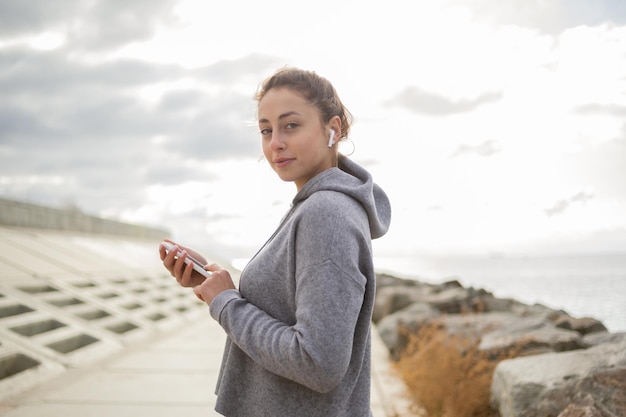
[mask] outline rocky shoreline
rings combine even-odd
[[[411,340],[420,337],[420,331],[429,327],[444,335],[446,340],[464,340],[476,347],[482,358],[492,362],[488,399],[490,415],[504,417],[626,417],[626,333],[610,333],[600,320],[586,317],[576,318],[561,310],[555,310],[539,304],[529,305],[513,299],[497,298],[483,289],[465,288],[457,281],[433,284],[381,274],[377,278],[377,292],[373,320],[392,358],[399,364],[411,352]],[[467,355],[467,343],[458,348],[460,356]],[[411,369],[403,369],[402,373],[411,374]],[[410,362],[412,366],[419,367],[420,363]]]

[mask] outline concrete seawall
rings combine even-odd
[[[103,234],[130,237],[134,238],[161,239],[169,235],[168,230],[157,228],[125,223],[86,214],[75,208],[58,209],[0,198],[0,225],[15,227],[78,232],[93,234]]]

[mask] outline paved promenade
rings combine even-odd
[[[10,417],[63,417],[219,416],[213,409],[215,397],[213,393],[225,338],[223,331],[208,315],[208,309],[194,298],[188,290],[179,288],[154,262],[158,242],[134,241],[57,233],[25,231],[0,227],[0,320],[0,415]],[[372,406],[375,417],[410,417],[402,383],[394,376],[384,348],[374,328]],[[126,253],[133,253],[134,266],[115,258],[115,249],[125,245]],[[152,268],[136,270],[136,262],[156,265]]]

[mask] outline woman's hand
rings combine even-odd
[[[216,264],[213,264],[205,266],[206,270],[211,272],[211,275],[198,285],[194,287],[194,292],[197,297],[208,304],[210,304],[217,295],[224,291],[236,288],[229,272],[223,269]]]
[[[169,242],[173,244],[183,252],[178,258],[177,255],[178,250],[172,250],[167,254],[163,245],[159,245],[159,253],[164,266],[182,287],[195,287],[200,284],[205,280],[205,277],[196,271],[193,270],[193,266],[191,263],[187,264],[184,262],[187,256],[191,256],[206,265],[206,259],[196,252],[183,246],[178,245],[174,242],[167,240]]]

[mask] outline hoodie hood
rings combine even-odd
[[[306,199],[317,191],[333,191],[342,193],[355,199],[363,206],[368,216],[371,238],[375,239],[383,236],[389,228],[391,216],[391,208],[389,200],[384,191],[374,182],[370,173],[355,162],[340,153],[337,168],[332,168],[322,172],[307,182],[301,190],[297,193],[292,202],[293,206]]]

